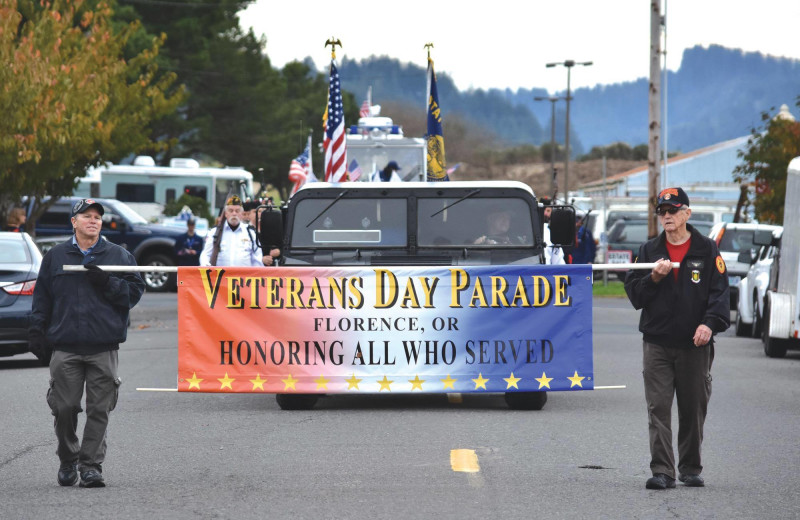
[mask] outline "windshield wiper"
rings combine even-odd
[[[305,226],[309,227],[329,209],[345,195],[350,191],[348,190],[344,190],[334,199],[318,214]]]
[[[476,189],[471,192],[448,205],[431,215],[430,214],[430,218],[431,218],[466,199],[471,197],[479,193],[482,189]]]

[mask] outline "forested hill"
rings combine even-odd
[[[786,103],[796,112],[795,103],[800,93],[800,61],[766,56],[714,45],[707,48],[698,46],[685,51],[680,69],[669,73],[667,84],[668,94],[667,143],[670,150],[689,151],[722,141],[748,134],[751,128],[759,123],[761,112]],[[503,89],[458,91],[447,74],[437,72],[439,95],[444,117],[457,117],[472,121],[480,128],[495,135],[507,144],[541,144],[550,138],[550,103],[533,101],[534,96],[547,96],[545,89]],[[571,108],[573,137],[572,145],[574,153],[620,141],[633,145],[647,142],[648,80],[644,77],[634,81],[574,90]],[[425,68],[384,57],[374,57],[360,61],[344,59],[339,68],[343,86],[361,100],[372,85],[375,103],[397,102],[420,109],[420,119],[424,120]],[[563,105],[560,101],[557,111],[562,120],[556,124],[557,140],[563,140]],[[598,58],[594,66],[603,66]]]
[[[470,121],[509,144],[541,143],[546,132],[529,108],[510,101],[504,92],[479,90],[460,92],[447,74],[437,73],[437,85],[444,118],[455,116]],[[402,63],[395,59],[384,57],[373,57],[360,61],[343,59],[339,67],[342,88],[353,93],[360,103],[366,97],[368,88],[372,87],[373,102],[377,104],[388,103],[400,103],[408,106],[411,111],[417,108],[423,127],[426,115],[426,67]],[[398,119],[398,114],[381,114]],[[404,114],[407,119],[412,114]]]

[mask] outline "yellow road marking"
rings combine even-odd
[[[474,450],[466,449],[455,449],[450,451],[450,461],[452,470],[458,472],[478,473],[480,469],[477,456]]]

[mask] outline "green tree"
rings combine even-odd
[[[755,184],[755,191],[753,205],[755,209],[755,218],[761,222],[782,224],[783,218],[788,164],[795,157],[800,156],[800,122],[779,118],[773,118],[766,111],[762,115],[762,125],[751,130],[751,135],[744,150],[737,153],[742,162],[734,168],[733,177],[736,182]],[[796,103],[800,108],[800,95]]]
[[[242,166],[254,174],[255,180],[276,187],[285,199],[289,191],[288,171],[291,160],[303,150],[310,132],[314,143],[322,142],[322,116],[325,109],[328,80],[327,68],[320,74],[300,62],[289,63],[281,70],[274,69],[266,55],[266,41],[240,29],[237,14],[252,0],[223,0],[214,4],[203,0],[188,0],[184,2],[136,3],[131,6],[134,17],[140,19],[148,32],[167,35],[161,58],[165,67],[177,73],[181,82],[185,83],[190,95],[175,117],[161,122],[152,135],[173,137],[176,143],[163,153],[153,153],[159,163],[166,164],[172,156],[190,156],[202,161],[212,160],[225,164]],[[344,92],[345,121],[353,123],[357,120],[359,107],[352,95]],[[317,175],[321,175],[322,157],[316,145],[311,153]]]
[[[149,122],[175,110],[182,98],[180,89],[167,96],[166,92],[175,81],[175,75],[163,75],[157,79],[154,61],[162,42],[158,39],[152,40],[150,47],[128,60],[123,59],[123,51],[128,38],[139,29],[135,23],[115,31],[110,22],[113,11],[102,2],[93,7],[83,1],[55,0],[51,3],[41,3],[30,0],[0,0],[0,114],[0,183],[6,203],[16,201],[26,194],[34,198],[34,206],[26,227],[34,232],[36,220],[58,197],[69,194],[89,166],[105,161],[115,161],[149,144]],[[52,196],[47,204],[40,203],[46,195]]]

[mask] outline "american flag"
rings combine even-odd
[[[304,184],[308,181],[308,175],[314,175],[310,173],[309,168],[310,148],[308,144],[303,152],[299,156],[292,160],[288,176],[290,181],[294,183],[291,193],[293,195]]]
[[[363,173],[361,168],[355,159],[353,159],[350,164],[348,170],[348,174],[351,181],[356,181]]]
[[[366,117],[370,116],[370,105],[368,100],[364,100],[360,109],[360,117]]]
[[[339,76],[335,61],[332,60],[330,70],[329,95],[328,105],[323,119],[325,127],[325,137],[323,142],[324,152],[325,182],[339,182],[347,180],[346,175],[346,152],[345,125]]]

